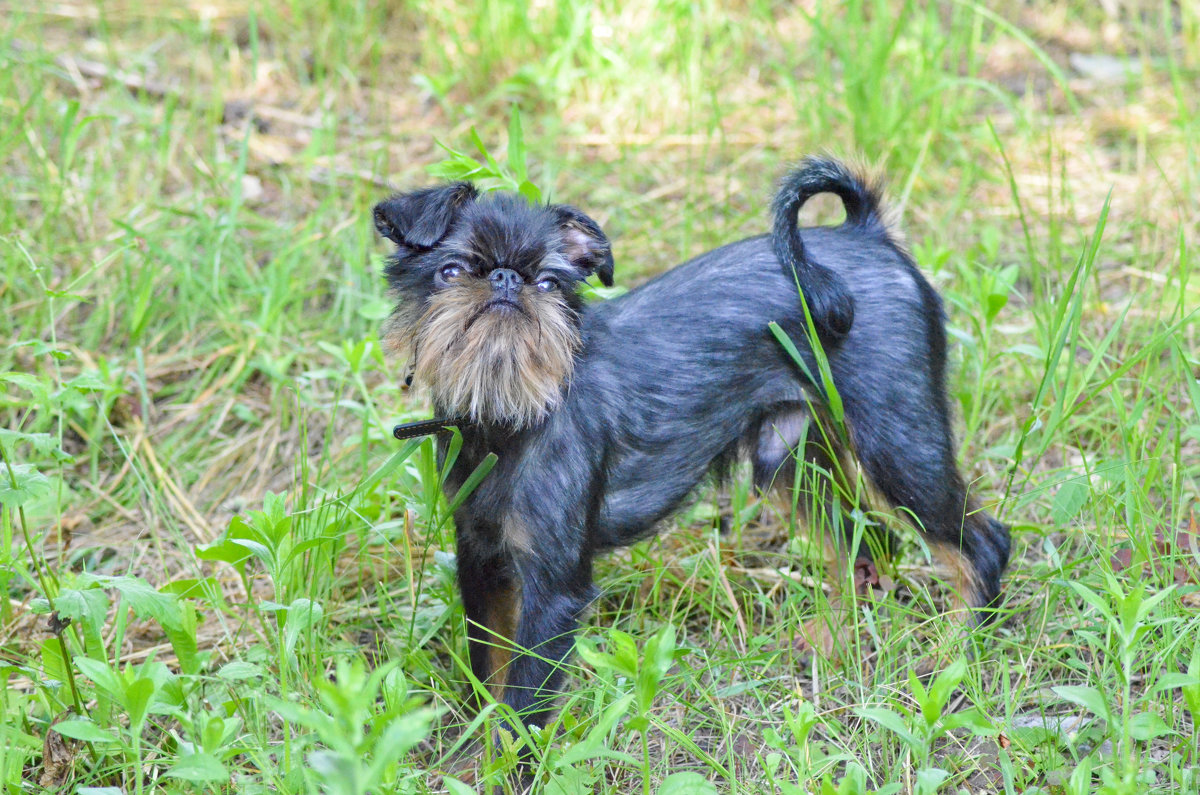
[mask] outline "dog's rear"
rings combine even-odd
[[[844,428],[835,427],[826,408],[795,404],[779,407],[759,424],[750,437],[757,484],[781,486],[799,505],[824,504],[828,525],[850,532],[853,523],[834,508],[833,491],[838,488],[855,493],[845,476],[857,470],[865,476],[871,492],[907,517],[927,537],[975,621],[987,619],[1000,594],[1000,575],[1009,560],[1009,529],[977,507],[957,468],[945,387],[946,346],[942,302],[888,227],[878,186],[833,159],[811,157],[784,179],[774,202],[773,250],[786,271],[796,276],[827,356],[834,383],[844,409]],[[807,199],[825,191],[840,196],[846,208],[846,222],[836,229],[797,229],[796,213]],[[808,463],[797,479],[796,455]],[[814,416],[822,421],[820,428],[810,424]],[[790,494],[795,485],[803,494]],[[859,464],[852,468],[848,454]]]

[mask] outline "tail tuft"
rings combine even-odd
[[[822,156],[810,156],[803,161],[800,167],[785,177],[773,203],[773,248],[782,265],[795,277],[811,313],[816,330],[825,343],[837,342],[849,332],[854,320],[854,300],[844,280],[834,271],[808,259],[798,229],[797,213],[809,198],[827,191],[840,197],[847,213],[845,223],[867,230],[875,228],[886,235],[886,226],[882,217],[878,189],[837,160]]]

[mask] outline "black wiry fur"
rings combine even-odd
[[[797,212],[810,197],[829,191],[842,199],[847,214],[845,225],[859,228],[864,234],[885,232],[876,193],[843,164],[833,159],[813,156],[805,159],[802,167],[792,172],[783,181],[772,205],[774,219],[772,249],[786,270],[794,273],[806,299],[815,326],[825,339],[834,342],[847,334],[853,323],[855,307],[854,299],[842,276],[836,271],[806,257],[803,242],[797,227]]]
[[[592,566],[596,553],[643,538],[675,510],[706,474],[743,450],[750,450],[757,482],[765,486],[791,465],[815,388],[768,330],[769,321],[780,323],[815,374],[797,282],[813,312],[844,409],[850,450],[879,494],[912,514],[929,541],[963,566],[968,606],[983,609],[996,602],[1009,549],[1008,528],[975,508],[956,467],[945,387],[946,348],[941,300],[882,223],[877,194],[834,160],[810,160],[785,179],[775,202],[774,232],[705,253],[615,300],[583,305],[574,288],[593,271],[611,280],[609,244],[598,227],[575,208],[533,206],[508,194],[479,197],[463,184],[392,197],[376,209],[377,224],[399,248],[386,273],[400,300],[390,332],[402,347],[417,336],[450,290],[469,303],[468,289],[488,297],[485,279],[519,297],[551,272],[568,310],[579,334],[572,365],[551,408],[533,422],[482,412],[486,419],[459,416],[464,444],[446,483],[452,495],[489,452],[499,455],[495,468],[457,510],[458,575],[467,616],[472,667],[481,681],[497,674],[496,636],[515,619],[514,652],[504,676],[503,699],[527,721],[544,724],[563,677],[558,664],[569,655],[578,622],[593,597]],[[796,230],[795,212],[807,197],[824,190],[836,193],[848,207],[845,225]],[[478,341],[465,326],[443,341],[447,350]],[[448,280],[456,262],[470,271]],[[520,313],[542,312],[530,301]],[[520,334],[538,334],[536,322]]]

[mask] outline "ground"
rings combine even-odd
[[[623,288],[711,247],[766,230],[772,182],[806,152],[855,156],[887,177],[892,204],[917,262],[946,299],[960,458],[979,498],[1014,527],[1003,614],[969,640],[937,611],[953,598],[912,532],[859,602],[847,644],[833,660],[796,654],[797,627],[822,612],[825,590],[803,532],[751,495],[745,476],[701,493],[661,537],[606,558],[559,722],[542,737],[541,775],[550,792],[1199,792],[1200,628],[1200,361],[1197,357],[1200,16],[1192,4],[1125,2],[639,2],[256,3],[64,0],[40,5],[0,2],[0,323],[1,579],[8,597],[0,605],[0,779],[6,791],[463,792],[502,781],[505,763],[478,746],[497,716],[468,710],[463,619],[453,586],[453,537],[428,443],[408,448],[389,438],[393,421],[426,416],[423,398],[400,389],[405,364],[379,346],[388,305],[370,207],[383,196],[473,168],[485,186],[516,185],[527,177],[545,196],[579,205],[609,232]],[[837,222],[834,201],[805,214],[807,223]]]

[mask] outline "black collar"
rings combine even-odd
[[[449,419],[435,418],[431,419],[398,424],[393,428],[393,435],[398,441],[428,435],[438,435],[450,433],[452,428],[456,427],[457,423]]]

